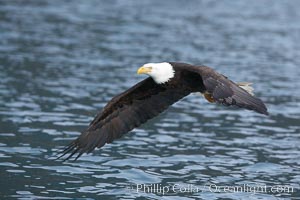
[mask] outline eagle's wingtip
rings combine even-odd
[[[267,116],[269,116],[269,112],[266,110],[263,114]]]

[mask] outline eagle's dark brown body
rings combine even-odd
[[[162,84],[155,83],[151,77],[147,78],[121,94],[113,98],[94,119],[86,130],[63,151],[61,157],[69,153],[71,154],[65,159],[68,159],[77,153],[76,159],[84,153],[89,153],[97,147],[100,148],[106,143],[110,143],[115,139],[119,138],[124,134],[137,127],[154,117],[165,110],[174,103],[193,92],[198,92],[205,93],[212,101],[220,103],[227,106],[233,105],[255,111],[267,115],[267,108],[261,100],[253,96],[230,80],[226,77],[205,66],[196,66],[183,63],[170,62],[175,71],[174,77],[167,82]]]

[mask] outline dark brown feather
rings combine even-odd
[[[265,105],[259,98],[255,97],[250,94],[245,90],[237,85],[237,84],[230,80],[225,76],[219,73],[208,67],[204,66],[190,66],[186,68],[185,66],[186,70],[192,71],[201,75],[206,92],[210,93],[215,101],[223,105],[228,106],[236,106],[250,110],[252,110],[262,114],[268,115],[267,109]]]
[[[76,155],[75,160],[80,157],[83,153],[88,153],[92,151],[97,147],[99,148],[106,144],[120,137],[134,128],[139,126],[165,110],[171,105],[180,99],[192,92],[201,92],[211,95],[213,100],[226,106],[234,105],[268,115],[267,109],[263,102],[259,99],[253,96],[226,77],[205,66],[196,66],[183,63],[170,62],[175,70],[175,75],[171,80],[164,84],[156,84],[152,78],[147,78],[121,94],[113,98],[94,119],[86,130],[64,150],[58,158],[68,155],[65,159],[66,160]]]
[[[111,143],[115,139],[119,138],[124,134],[135,128],[161,113],[171,105],[191,92],[186,88],[169,88],[166,84],[165,86],[156,84],[152,78],[148,78],[121,94],[113,98],[105,107],[102,112],[97,115],[88,128],[61,153],[60,158],[68,154],[70,154],[65,160],[69,159],[77,153],[76,159],[84,153],[86,152],[90,152],[96,148],[100,148],[107,143]]]

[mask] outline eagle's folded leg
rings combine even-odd
[[[207,92],[206,92],[204,93],[203,94],[203,95],[208,102],[212,103],[216,102],[215,101],[211,94]]]

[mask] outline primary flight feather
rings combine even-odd
[[[90,124],[86,130],[76,139],[70,143],[68,147],[63,150],[59,158],[67,155],[66,160],[74,156],[76,161],[83,153],[88,153],[105,145],[120,137],[134,128],[139,126],[165,110],[171,105],[191,93],[200,92],[211,103],[219,103],[228,106],[233,105],[263,114],[268,115],[267,109],[264,103],[258,98],[253,96],[252,89],[249,83],[235,83],[223,75],[206,66],[197,66],[184,63],[170,62],[162,63],[148,63],[138,69],[137,74],[146,74],[150,76],[127,90],[111,99],[103,109]]]

